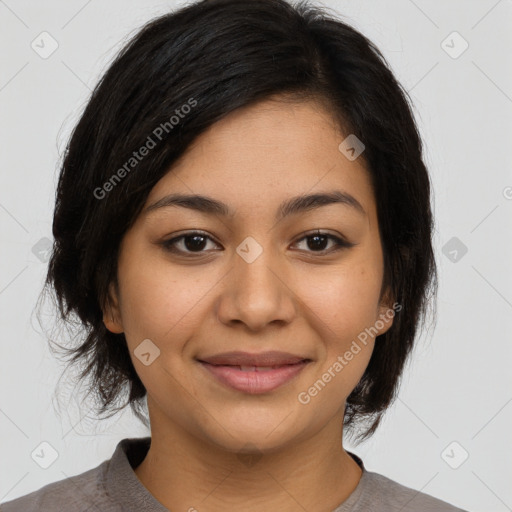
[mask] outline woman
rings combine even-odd
[[[125,47],[99,83],[70,139],[59,180],[53,228],[55,241],[46,283],[55,290],[63,319],[78,315],[86,333],[72,360],[87,362],[84,373],[102,404],[101,413],[111,410],[127,384],[131,408],[151,430],[151,437],[122,439],[111,459],[93,469],[2,505],[3,512],[40,510],[242,511],[456,511],[460,509],[366,469],[361,458],[343,449],[343,437],[350,434],[361,440],[371,437],[396,394],[398,382],[436,283],[429,176],[422,160],[421,143],[406,96],[377,49],[357,31],[307,3],[293,7],[283,0],[204,0],[150,22]],[[146,399],[150,422],[144,415]]]

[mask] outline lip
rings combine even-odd
[[[249,394],[258,394],[270,392],[289,382],[299,374],[312,360],[282,352],[273,351],[257,354],[251,354],[240,352],[233,352],[221,354],[198,361],[207,371],[221,383],[231,388]]]
[[[212,356],[197,358],[200,362],[205,362],[214,365],[243,366],[248,366],[265,367],[295,364],[308,359],[309,358],[285,352],[275,351],[269,351],[258,353],[251,353],[239,351],[233,351],[217,354]]]

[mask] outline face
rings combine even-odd
[[[370,359],[376,337],[391,327],[390,302],[379,303],[383,272],[383,258],[373,191],[362,158],[350,160],[337,148],[345,138],[327,111],[315,102],[286,103],[270,99],[253,106],[235,111],[203,133],[169,172],[152,189],[142,213],[122,240],[118,264],[118,287],[110,286],[110,304],[104,312],[105,325],[113,332],[124,332],[135,369],[147,390],[152,431],[178,430],[233,452],[248,443],[269,451],[315,435],[334,419],[341,425],[346,399],[360,379]],[[245,368],[201,362],[220,354],[235,351],[257,356],[269,351],[285,352],[307,362],[284,366],[282,359],[259,362],[264,366],[281,366],[273,370]],[[171,202],[170,194],[205,196],[216,203],[201,201]],[[331,197],[300,202],[293,199],[326,194]]]

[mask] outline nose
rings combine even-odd
[[[291,322],[296,314],[297,308],[297,303],[290,277],[286,271],[284,261],[279,261],[279,257],[270,250],[265,250],[252,262],[241,257],[238,253],[234,253],[231,271],[224,277],[222,293],[219,299],[217,314],[220,320],[226,325],[243,324],[249,331],[257,331],[272,323],[285,325]]]

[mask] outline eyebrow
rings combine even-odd
[[[348,193],[338,190],[334,191],[297,196],[286,200],[279,206],[276,216],[276,221],[279,221],[288,216],[307,211],[331,204],[342,204],[350,207],[365,217],[367,214],[360,202],[354,197]],[[219,215],[226,217],[233,217],[234,213],[227,204],[212,198],[201,195],[191,195],[175,193],[166,196],[145,208],[144,213],[147,214],[151,212],[164,207],[175,206],[187,208],[208,214]]]

